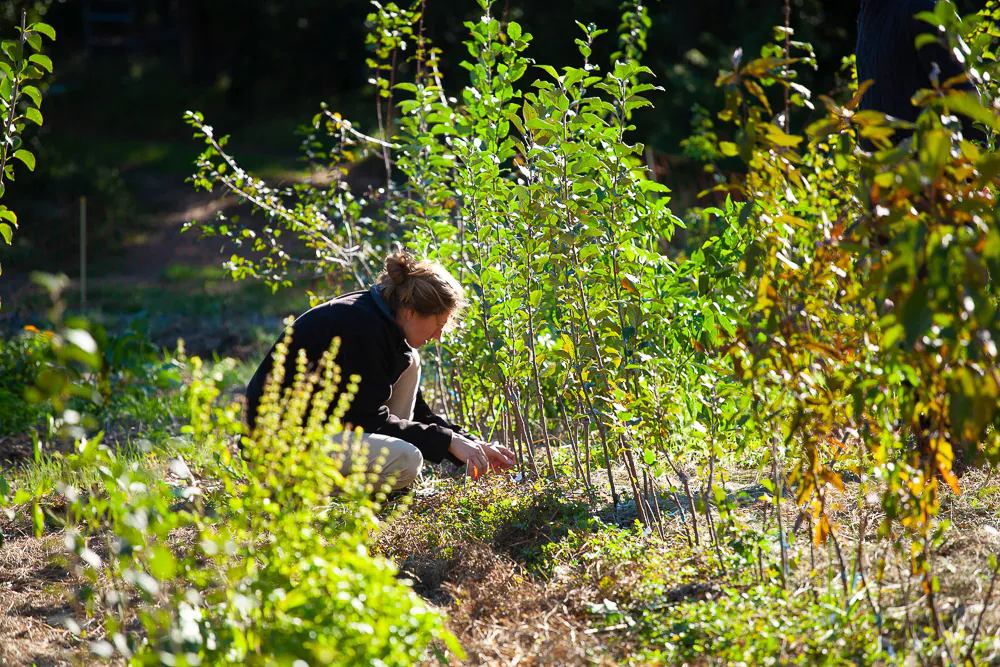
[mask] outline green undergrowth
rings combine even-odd
[[[182,365],[172,354],[151,343],[144,333],[130,328],[113,335],[96,324],[85,330],[100,346],[104,369],[96,379],[98,404],[86,417],[92,427],[110,429],[123,434],[156,439],[164,438],[177,421],[185,416],[180,398]],[[23,435],[34,432],[43,438],[52,437],[54,411],[51,402],[42,398],[38,391],[38,385],[49,386],[61,381],[50,372],[53,361],[49,346],[54,332],[29,325],[9,339],[0,339],[0,436]],[[70,397],[68,404],[78,419],[88,397],[76,395]]]
[[[724,587],[710,594],[703,600],[674,603],[636,611],[614,610],[606,615],[605,623],[632,626],[642,649],[634,656],[633,663],[649,665],[706,664],[749,665],[866,665],[886,662],[891,654],[882,650],[875,615],[854,609],[846,611],[836,596],[822,587],[788,593],[776,585],[759,585],[745,589]]]
[[[189,414],[178,434],[165,448],[130,452],[114,446],[101,436],[79,437],[70,452],[51,454],[56,464],[44,480],[45,463],[29,464],[36,474],[0,484],[0,505],[10,523],[32,523],[36,539],[61,528],[67,557],[78,582],[68,587],[68,638],[84,656],[116,657],[132,664],[256,664],[255,655],[274,657],[258,664],[415,664],[425,654],[463,654],[439,617],[397,579],[393,563],[370,555],[366,544],[389,487],[375,488],[375,479],[361,470],[342,474],[342,444],[331,435],[341,430],[339,420],[348,403],[342,399],[326,425],[318,418],[302,421],[306,405],[316,414],[329,404],[341,376],[333,350],[323,356],[321,372],[306,373],[304,360],[298,369],[292,393],[280,393],[280,376],[267,385],[257,428],[239,456],[236,445],[245,433],[240,405],[225,399],[222,384],[232,366],[208,367],[197,357],[185,358],[182,396]],[[85,390],[94,374],[77,373],[78,351],[90,348],[72,319],[56,317],[50,350],[70,386]],[[80,632],[89,618],[102,619],[100,632]],[[92,355],[85,364],[100,374],[103,367]],[[282,369],[287,336],[275,360]]]
[[[86,311],[81,310],[81,299],[76,283],[67,285],[63,297],[69,314],[86,314],[88,321],[107,331],[112,338],[129,334],[163,350],[173,350],[181,339],[190,354],[217,361],[232,356],[241,364],[239,382],[244,384],[272,343],[284,317],[302,312],[310,306],[307,292],[313,285],[302,283],[275,291],[264,284],[234,283],[218,269],[188,264],[172,264],[153,282],[97,281],[88,289]],[[49,306],[49,298],[43,289],[34,287],[22,291],[17,301],[5,302],[5,311],[14,316],[0,324],[0,334],[7,336],[0,344],[7,351],[0,351],[10,361],[3,368],[13,374],[10,368],[29,359],[24,326],[43,330],[49,325],[44,313]],[[26,419],[5,411],[4,415],[22,425]],[[4,380],[0,377],[0,407],[8,397],[3,392]],[[0,415],[0,429],[6,419]],[[21,386],[11,380],[11,387]]]
[[[490,614],[509,619],[513,636],[518,617],[547,597],[556,608],[560,599],[577,600],[566,607],[577,633],[598,634],[603,640],[598,653],[622,665],[818,665],[897,664],[914,651],[931,658],[938,650],[930,633],[919,631],[917,644],[897,616],[880,617],[858,596],[846,597],[833,569],[823,568],[811,573],[792,573],[785,588],[776,567],[759,570],[727,545],[717,552],[709,545],[690,545],[676,517],[667,521],[665,540],[643,531],[641,525],[618,525],[572,481],[515,481],[499,475],[479,483],[433,479],[419,488],[409,511],[395,516],[379,535],[376,551],[395,560],[420,594],[444,608],[459,626],[455,631],[463,642],[482,634],[469,626],[478,622],[474,610],[489,606]],[[498,593],[481,592],[510,577],[522,582],[517,595],[497,599]],[[479,596],[492,596],[490,602],[479,602]]]
[[[585,530],[599,521],[591,513],[584,499],[572,489],[535,482],[520,490],[513,482],[499,481],[494,484],[483,485],[462,483],[414,507],[409,521],[419,522],[421,529],[419,536],[423,548],[447,557],[452,557],[456,546],[474,541],[489,545],[529,568],[542,568],[546,566],[545,547],[563,539],[574,530]]]
[[[152,375],[135,375],[110,393],[111,400],[88,414],[86,419],[97,421],[98,437],[124,461],[160,479],[168,471],[170,460],[180,457],[195,467],[205,464],[210,453],[181,431],[191,418],[190,364],[185,357],[168,359],[157,364],[170,370],[170,381],[158,384]],[[89,438],[70,445],[61,444],[58,429],[59,419],[50,402],[32,403],[23,396],[8,391],[3,397],[22,421],[17,429],[8,433],[7,442],[19,441],[23,445],[18,448],[0,446],[0,453],[6,460],[0,472],[11,491],[23,490],[33,497],[45,497],[61,485],[70,484],[84,490],[94,487],[100,479],[100,471],[96,465],[81,465],[72,458],[89,445]],[[248,372],[246,365],[230,358],[205,363],[203,371],[222,387],[243,389]],[[2,422],[5,429],[13,420]]]

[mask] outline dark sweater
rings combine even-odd
[[[921,110],[910,102],[913,95],[920,90],[933,87],[929,78],[934,62],[940,68],[939,80],[941,84],[951,78],[964,73],[963,67],[936,41],[925,45],[918,51],[914,44],[919,34],[935,34],[932,25],[914,17],[917,13],[934,10],[937,0],[862,0],[858,21],[858,38],[856,50],[858,81],[874,80],[874,84],[864,94],[859,106],[860,110],[875,110],[908,122],[915,122]],[[956,87],[974,92],[974,86],[968,81]],[[909,133],[897,133],[896,141]]]
[[[342,387],[351,375],[359,375],[361,379],[356,393],[343,422],[370,432],[402,439],[416,446],[428,461],[439,462],[446,458],[457,461],[448,451],[453,433],[461,430],[432,412],[418,389],[412,421],[392,416],[385,404],[390,396],[392,387],[410,364],[412,350],[406,342],[404,333],[375,287],[368,291],[350,293],[310,309],[294,321],[291,344],[286,360],[284,388],[292,385],[295,372],[295,360],[300,349],[304,349],[310,364],[318,362],[337,336],[341,339],[337,362],[341,369]],[[273,346],[249,382],[246,390],[248,423],[253,427],[266,380],[272,369]]]

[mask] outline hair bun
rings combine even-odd
[[[387,257],[385,265],[385,270],[393,285],[396,286],[402,286],[410,275],[415,265],[414,261],[410,256],[405,253],[397,253]]]
[[[381,294],[387,303],[391,311],[396,312],[401,308],[409,308],[421,316],[430,315],[452,314],[464,307],[466,302],[463,289],[454,277],[438,262],[429,260],[418,261],[404,251],[398,251],[386,256],[383,271],[378,278]]]

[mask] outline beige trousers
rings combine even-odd
[[[384,435],[365,433],[360,440],[368,446],[365,469],[371,472],[379,458],[384,456],[384,462],[378,477],[379,484],[393,479],[391,487],[394,491],[411,485],[417,477],[422,467],[423,459],[421,452],[412,444],[401,439]],[[412,350],[411,363],[392,387],[390,398],[385,404],[389,409],[390,413],[400,419],[412,419],[421,373],[421,363],[418,351]],[[343,473],[347,474],[352,467],[356,458],[361,452],[351,451],[345,459]],[[355,442],[353,449],[359,446]]]

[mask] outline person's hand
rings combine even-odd
[[[489,470],[490,460],[483,445],[468,438],[458,433],[454,433],[449,450],[455,457],[467,464],[470,475],[475,481]]]
[[[450,450],[458,459],[467,463],[469,474],[475,481],[491,469],[498,471],[507,470],[516,465],[516,456],[507,448],[495,443],[487,443],[456,433],[453,437]]]
[[[516,464],[516,458],[513,452],[507,448],[497,443],[481,443],[484,451],[488,458],[490,467],[497,471],[512,469]]]

